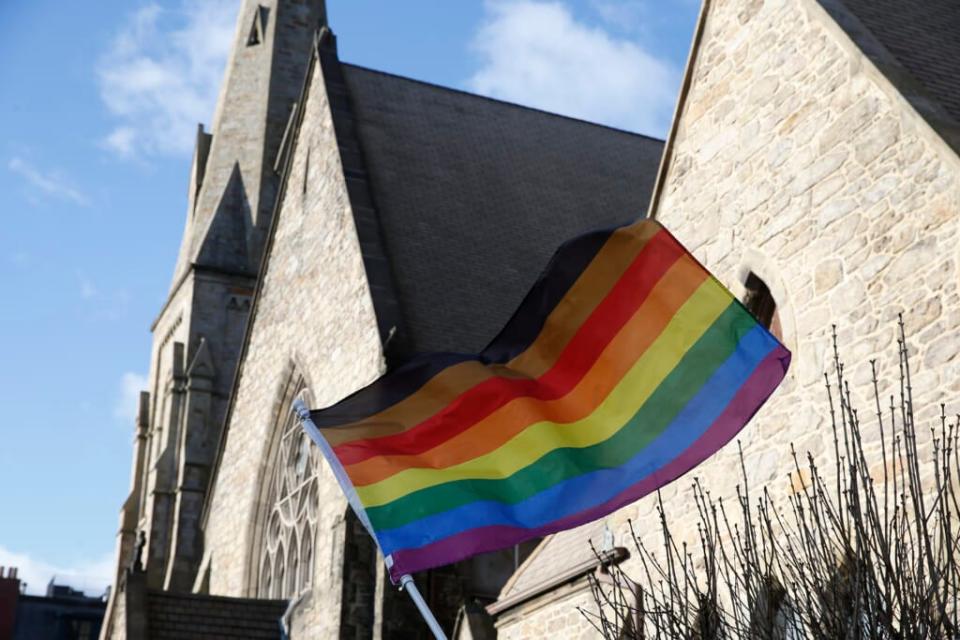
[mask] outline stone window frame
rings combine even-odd
[[[295,599],[309,593],[314,583],[318,532],[320,524],[319,485],[323,460],[319,449],[310,442],[291,409],[294,399],[299,398],[312,406],[312,397],[308,381],[291,362],[275,408],[275,418],[270,431],[270,444],[265,453],[260,470],[258,498],[256,506],[247,577],[247,590],[250,597],[277,599]],[[306,453],[302,469],[298,469],[301,451]],[[270,586],[265,583],[267,568],[270,576]],[[281,584],[276,581],[277,572],[283,576]]]
[[[757,320],[775,336],[779,338],[782,336],[782,329],[779,317],[777,301],[764,280],[756,272],[751,271],[744,282],[746,292],[742,301],[745,307],[754,315]]]
[[[765,254],[751,247],[742,254],[735,272],[736,276],[735,282],[729,285],[729,289],[737,299],[742,301],[748,293],[746,284],[751,272],[766,285],[776,304],[776,312],[780,325],[780,340],[792,353],[797,354],[797,336],[795,314],[791,298],[784,284],[783,273],[778,263]],[[792,376],[796,367],[791,367],[787,375]]]

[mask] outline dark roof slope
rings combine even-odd
[[[177,594],[152,590],[148,594],[148,627],[150,640],[211,640],[215,639],[278,640],[281,636],[280,620],[288,604],[284,600],[262,600],[191,594]]]
[[[356,130],[362,148],[387,258],[391,268],[402,321],[394,353],[404,355],[426,351],[479,351],[499,331],[560,243],[585,231],[627,223],[645,215],[663,146],[659,140],[342,63]]]
[[[889,52],[923,87],[955,121],[960,122],[960,2],[956,0],[841,0],[844,4]]]

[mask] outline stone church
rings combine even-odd
[[[342,63],[322,0],[244,0],[211,131],[199,127],[189,181],[185,230],[167,301],[156,318],[148,389],[142,392],[135,436],[131,491],[121,511],[116,577],[103,638],[280,637],[280,619],[293,638],[418,638],[428,632],[407,597],[390,586],[374,544],[349,510],[335,481],[289,411],[294,397],[305,397],[312,406],[330,404],[377,377],[390,365],[421,351],[478,351],[498,332],[562,240],[592,229],[623,224],[645,213],[664,143],[658,140]],[[445,626],[493,632],[485,610],[533,546],[533,542],[417,576],[418,583]]]
[[[917,373],[918,402],[960,390],[960,155],[960,6],[949,0],[704,0],[669,137],[661,141],[342,63],[322,0],[244,0],[213,125],[199,128],[188,187],[186,226],[167,301],[155,321],[150,375],[136,422],[130,495],[121,508],[115,582],[103,630],[103,638],[423,638],[427,631],[405,596],[389,586],[374,545],[351,514],[331,474],[288,411],[296,396],[317,407],[333,403],[417,351],[477,351],[500,329],[559,243],[588,229],[623,224],[645,214],[660,219],[779,335],[794,354],[794,365],[780,390],[741,435],[753,481],[781,494],[793,490],[786,476],[788,447],[823,452],[827,430],[820,387],[831,321],[836,323],[852,371],[874,356],[888,365],[896,312],[905,311]],[[626,547],[626,520],[654,523],[652,501],[644,500],[598,523],[419,575],[417,581],[446,628],[457,638],[594,637],[575,607],[591,605],[585,577],[597,568],[587,543]],[[731,491],[736,447],[728,447],[695,471],[720,494]],[[683,505],[687,483],[667,488],[663,498]],[[695,521],[674,509],[679,535]]]

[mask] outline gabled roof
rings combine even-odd
[[[960,2],[956,0],[794,0],[799,3],[818,5],[849,38],[857,49],[866,56],[917,112],[956,153],[960,154],[960,37]],[[671,164],[673,145],[688,96],[711,8],[716,0],[701,0],[701,10],[695,28],[671,127],[653,191],[648,215],[656,216],[663,187]]]
[[[558,246],[565,240],[592,229],[621,225],[644,216],[663,147],[659,140],[347,64],[341,64],[355,132],[361,148],[385,257],[391,272],[400,322],[390,354],[401,357],[424,351],[479,351],[508,319]]]
[[[547,537],[541,543],[522,564],[503,587],[496,602],[486,608],[491,615],[499,615],[534,599],[543,594],[555,591],[565,586],[573,590],[584,588],[586,583],[582,578],[603,564],[621,562],[629,556],[627,549],[610,545],[613,541],[607,529],[605,521],[601,520],[588,523]]]

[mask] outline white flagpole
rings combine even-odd
[[[411,575],[405,573],[400,579],[400,589],[408,592],[434,636],[436,640],[447,640],[447,637],[434,616],[428,605],[419,592]]]
[[[299,398],[293,401],[292,410],[296,413],[308,435],[314,443],[318,445],[331,468],[347,499],[354,511],[369,533],[379,545],[369,520],[344,469],[329,444],[311,419],[308,407]],[[412,577],[408,574],[401,576],[399,588],[407,591],[436,640],[448,640],[446,636],[423,597],[419,592]]]

